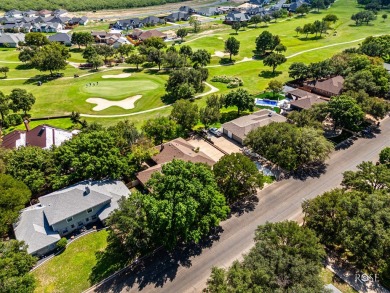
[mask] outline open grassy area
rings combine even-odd
[[[224,41],[231,36],[236,37],[241,43],[241,48],[238,56],[234,56],[235,65],[220,65],[227,62],[222,58],[214,56],[209,67],[209,73],[210,79],[216,75],[238,76],[244,81],[244,87],[252,94],[257,94],[265,89],[270,80],[275,79],[284,82],[288,80],[288,68],[294,62],[303,62],[307,63],[319,61],[330,57],[334,54],[359,44],[360,40],[368,36],[389,33],[389,24],[385,22],[379,17],[369,25],[355,26],[354,21],[350,20],[351,15],[362,9],[356,5],[356,0],[337,0],[329,10],[323,10],[319,13],[310,13],[304,17],[296,17],[279,20],[264,27],[260,26],[256,28],[252,26],[240,31],[237,36],[229,26],[212,23],[209,30],[188,36],[183,44],[188,44],[194,49],[205,49],[212,53],[224,50]],[[36,95],[37,101],[30,113],[35,117],[69,114],[72,111],[89,114],[113,115],[131,113],[150,109],[164,105],[160,98],[164,93],[164,84],[167,78],[167,73],[151,74],[147,71],[133,73],[131,77],[124,79],[115,79],[105,80],[100,77],[106,74],[118,74],[124,71],[119,68],[107,73],[101,72],[76,79],[72,78],[73,74],[81,75],[89,72],[70,66],[64,72],[65,78],[55,80],[45,83],[41,88],[35,85],[36,80],[32,78],[43,73],[27,68],[21,63],[5,63],[9,62],[17,62],[18,51],[3,48],[0,52],[0,66],[10,66],[9,78],[31,78],[27,80],[0,80],[0,87],[3,92],[7,93],[16,87],[24,88]],[[277,68],[277,73],[273,75],[270,68],[263,65],[262,60],[253,60],[256,37],[265,30],[279,35],[283,44],[287,46],[287,62]],[[295,28],[322,18],[329,13],[337,14],[339,20],[324,38],[316,38],[296,35]],[[84,101],[90,97],[101,97],[111,100],[120,100],[137,94],[142,94],[143,98],[137,101],[134,109],[126,110],[116,107],[112,107],[97,113],[91,110],[95,106]],[[160,115],[167,115],[170,111],[170,107],[165,109],[122,118],[87,118],[87,122],[98,121],[103,124],[110,125],[124,119],[128,119],[140,125],[147,119]],[[73,48],[71,62],[83,62],[81,52]],[[209,82],[223,93],[230,91],[225,83]],[[98,29],[107,23],[92,23],[82,28],[93,29]],[[84,86],[90,82],[99,82],[99,87],[90,88]],[[201,107],[205,106],[205,97],[195,101]]]
[[[55,257],[41,266],[32,273],[37,278],[37,285],[36,292],[51,292],[78,293],[88,288],[93,284],[108,276],[118,269],[118,265],[123,265],[121,260],[115,257],[105,259],[105,266],[97,266],[100,257],[104,251],[107,245],[107,237],[108,233],[105,229],[101,231],[87,235],[75,241],[69,245],[63,253]],[[97,280],[94,276],[99,276]]]
[[[331,271],[327,269],[323,269],[321,273],[321,277],[325,284],[331,284],[333,285],[342,292],[345,293],[353,293],[358,292],[355,290],[347,284],[336,275],[331,272]]]

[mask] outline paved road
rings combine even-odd
[[[248,251],[253,245],[253,238],[255,227],[268,221],[274,222],[288,219],[293,220],[301,219],[301,204],[304,199],[311,199],[331,189],[338,187],[342,179],[342,173],[347,170],[353,170],[362,160],[377,160],[379,151],[386,146],[390,146],[390,119],[386,119],[381,125],[382,133],[373,139],[359,139],[348,149],[334,152],[327,162],[327,172],[319,178],[310,178],[304,181],[292,178],[273,184],[259,193],[260,200],[255,210],[240,216],[234,216],[222,224],[223,232],[219,240],[214,242],[212,246],[206,247],[201,250],[191,249],[173,256],[163,255],[157,258],[152,263],[147,263],[144,270],[135,272],[129,272],[124,276],[116,278],[95,291],[100,292],[178,292],[200,292],[204,288],[212,266],[227,267],[236,259],[240,259],[243,252]]]

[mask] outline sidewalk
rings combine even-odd
[[[343,280],[349,285],[356,290],[360,292],[369,293],[390,293],[390,292],[379,284],[379,281],[376,276],[372,275],[366,275],[351,266],[347,263],[341,263],[337,260],[331,257],[327,257],[326,262],[326,267],[335,274]]]

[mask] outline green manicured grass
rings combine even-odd
[[[35,292],[52,292],[77,293],[81,292],[100,280],[108,276],[118,268],[117,264],[124,264],[118,257],[106,258],[104,266],[99,266],[99,258],[101,261],[101,256],[107,246],[107,237],[108,233],[105,229],[101,231],[87,235],[75,241],[69,245],[63,253],[55,257],[41,266],[32,273],[37,278],[37,287]],[[95,277],[96,275],[100,277],[97,280]]]
[[[74,126],[70,119],[71,118],[61,118],[57,119],[50,119],[46,120],[30,121],[29,124],[31,129],[34,128],[39,125],[46,124],[55,127],[63,129],[72,130],[74,129]],[[19,125],[14,127],[10,127],[6,129],[3,129],[3,133],[4,135],[9,133],[15,130],[25,130],[25,126],[23,123]]]
[[[321,273],[321,277],[325,284],[331,284],[333,285],[342,292],[345,293],[352,293],[359,292],[355,290],[347,284],[336,275],[331,272],[331,271],[327,269],[323,269]]]
[[[275,79],[285,82],[289,79],[288,74],[288,68],[294,62],[302,62],[307,63],[319,61],[330,57],[336,53],[359,44],[358,39],[362,39],[368,36],[389,33],[389,25],[379,17],[369,25],[364,25],[356,27],[350,18],[352,14],[361,10],[354,0],[337,0],[331,8],[320,13],[310,13],[306,16],[280,20],[265,27],[250,27],[240,31],[237,36],[229,26],[216,23],[207,24],[208,30],[188,36],[183,44],[188,44],[194,49],[205,49],[213,54],[217,51],[224,51],[224,41],[232,35],[242,43],[239,54],[233,57],[237,64],[220,66],[221,57],[213,57],[209,73],[210,79],[216,75],[239,76],[244,82],[244,88],[254,95],[265,90],[270,80]],[[77,79],[71,78],[75,74],[83,75],[89,71],[68,66],[63,75],[70,78],[51,81],[40,87],[34,85],[35,80],[0,80],[0,87],[3,92],[7,93],[17,86],[33,92],[37,100],[31,112],[32,116],[39,117],[68,114],[73,111],[89,114],[101,114],[105,115],[116,114],[132,113],[157,107],[163,105],[161,97],[164,93],[164,84],[167,78],[167,74],[149,74],[145,72],[136,73],[128,79],[108,80],[100,79],[103,74],[117,74],[121,72],[119,68],[109,73],[99,73]],[[254,55],[255,39],[264,29],[279,35],[283,44],[287,46],[287,53],[288,61],[277,68],[277,72],[273,75],[270,68],[264,66],[261,60],[251,60],[247,62],[241,62],[244,58],[251,59]],[[322,18],[329,13],[337,14],[339,20],[324,38],[316,38],[296,35],[295,28]],[[143,98],[137,101],[135,109],[129,110],[113,107],[97,113],[91,110],[95,106],[84,101],[90,97],[101,97],[114,100],[125,98],[137,94],[142,94]],[[4,65],[10,67],[9,78],[31,78],[43,73],[33,69],[26,69],[23,64],[13,63],[1,63],[1,61],[17,62],[18,52],[13,49],[0,49],[0,66]],[[121,118],[88,118],[87,121],[98,121],[104,124],[111,125],[120,120],[129,119],[139,125],[147,119],[160,115],[166,115],[170,113],[170,108],[134,116]],[[87,31],[101,29],[109,23],[91,23],[86,26],[77,28],[76,30],[86,29]],[[80,52],[76,49],[72,49],[70,62],[84,62]],[[223,93],[230,92],[225,83],[209,82]],[[99,87],[93,88],[84,88],[86,83],[99,81]],[[195,101],[200,107],[205,107],[205,97]],[[357,41],[350,44],[344,44],[349,41]]]

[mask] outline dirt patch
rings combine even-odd
[[[114,78],[126,78],[131,76],[131,73],[121,73],[123,74],[111,75],[103,75],[102,77],[103,79]]]
[[[222,58],[229,55],[230,54],[220,51],[215,51],[215,52],[212,56],[220,57]]]
[[[96,106],[91,110],[96,111],[101,111],[113,106],[117,106],[122,108],[126,110],[133,109],[135,106],[135,102],[143,96],[141,95],[135,95],[137,96],[130,97],[120,101],[112,101],[101,98],[89,98],[85,101],[92,104],[96,104]]]

